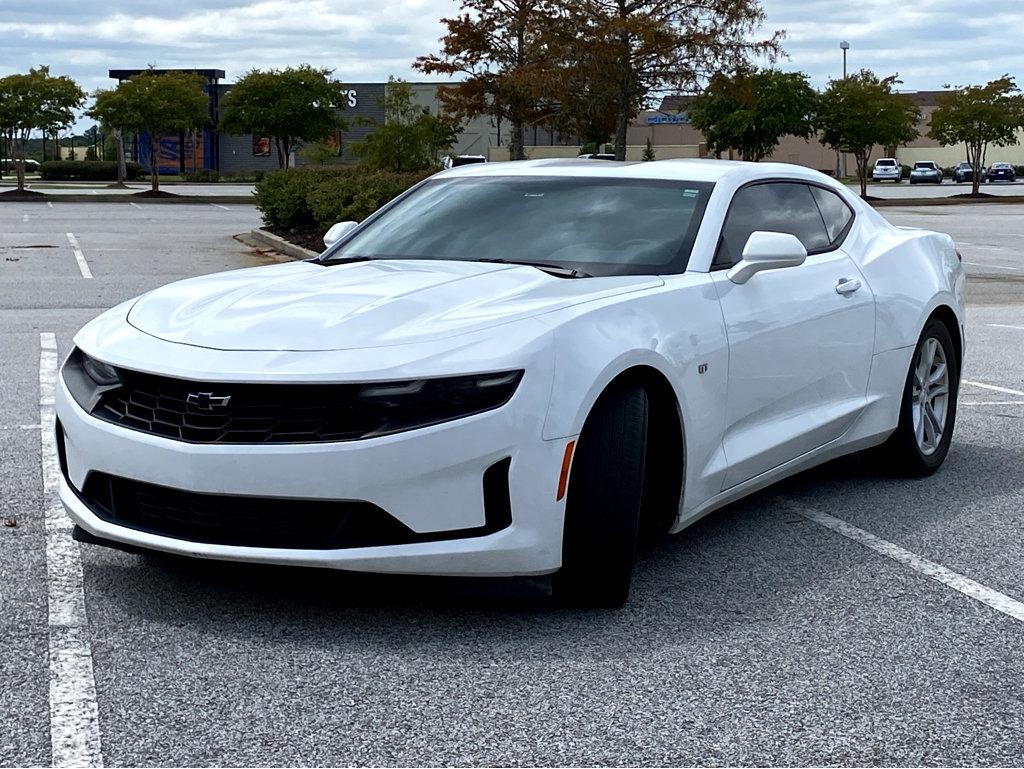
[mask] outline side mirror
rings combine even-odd
[[[346,234],[359,224],[354,221],[343,221],[332,226],[323,237],[323,241],[326,248],[330,248]]]
[[[755,231],[750,235],[742,253],[741,260],[728,271],[727,276],[733,283],[744,284],[757,273],[762,271],[802,265],[807,258],[807,251],[801,242],[793,234],[763,231]]]

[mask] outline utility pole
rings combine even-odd
[[[848,78],[847,69],[847,53],[850,48],[850,43],[844,40],[840,42],[840,47],[842,51],[843,59],[843,79],[844,81]],[[840,153],[840,166],[841,174],[844,179],[847,175],[847,157],[845,153]]]

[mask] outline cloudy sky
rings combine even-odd
[[[72,75],[88,90],[108,86],[107,69],[147,66],[216,68],[225,70],[229,83],[251,68],[277,67],[306,62],[331,68],[339,78],[352,82],[379,81],[394,76],[416,78],[409,65],[417,55],[433,52],[442,29],[437,20],[458,10],[456,0],[111,0],[0,0],[0,75],[47,63],[55,73]],[[841,72],[840,39],[851,42],[850,69],[867,67],[881,74],[899,73],[907,89],[933,89],[948,83],[982,82],[1007,72],[1024,77],[1024,54],[1019,46],[1006,44],[1005,31],[1024,29],[1024,2],[1014,0],[763,0],[770,28],[787,30],[785,68],[806,71],[819,87]]]

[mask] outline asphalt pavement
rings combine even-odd
[[[968,351],[957,429],[947,464],[935,477],[915,482],[884,477],[859,456],[830,463],[715,513],[647,554],[638,567],[631,601],[619,612],[554,609],[539,584],[383,577],[135,556],[90,546],[81,546],[85,614],[103,763],[107,765],[724,765],[1024,765],[1024,621],[982,599],[1002,595],[1010,608],[1024,601],[1021,566],[1024,555],[1024,267],[1020,207],[990,206],[883,210],[895,223],[944,229],[958,238],[970,272]],[[0,523],[0,576],[0,765],[51,765],[51,728],[65,715],[50,710],[52,669],[41,443],[41,346],[51,332],[64,356],[78,327],[106,308],[177,277],[267,263],[277,258],[232,239],[260,222],[251,206],[55,203],[0,205]],[[829,528],[835,519],[855,528]]]

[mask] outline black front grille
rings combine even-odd
[[[388,430],[387,416],[357,399],[358,385],[206,384],[125,371],[123,386],[103,392],[92,412],[96,417],[134,429],[178,440],[197,443],[286,443],[354,440]]]
[[[285,549],[335,549],[406,544],[482,536],[501,530],[511,524],[508,478],[510,458],[493,464],[483,475],[485,525],[479,527],[426,533],[417,533],[377,506],[365,501],[336,501],[219,495],[191,492],[98,473],[91,473],[78,497],[102,520],[139,531],[200,543]]]

